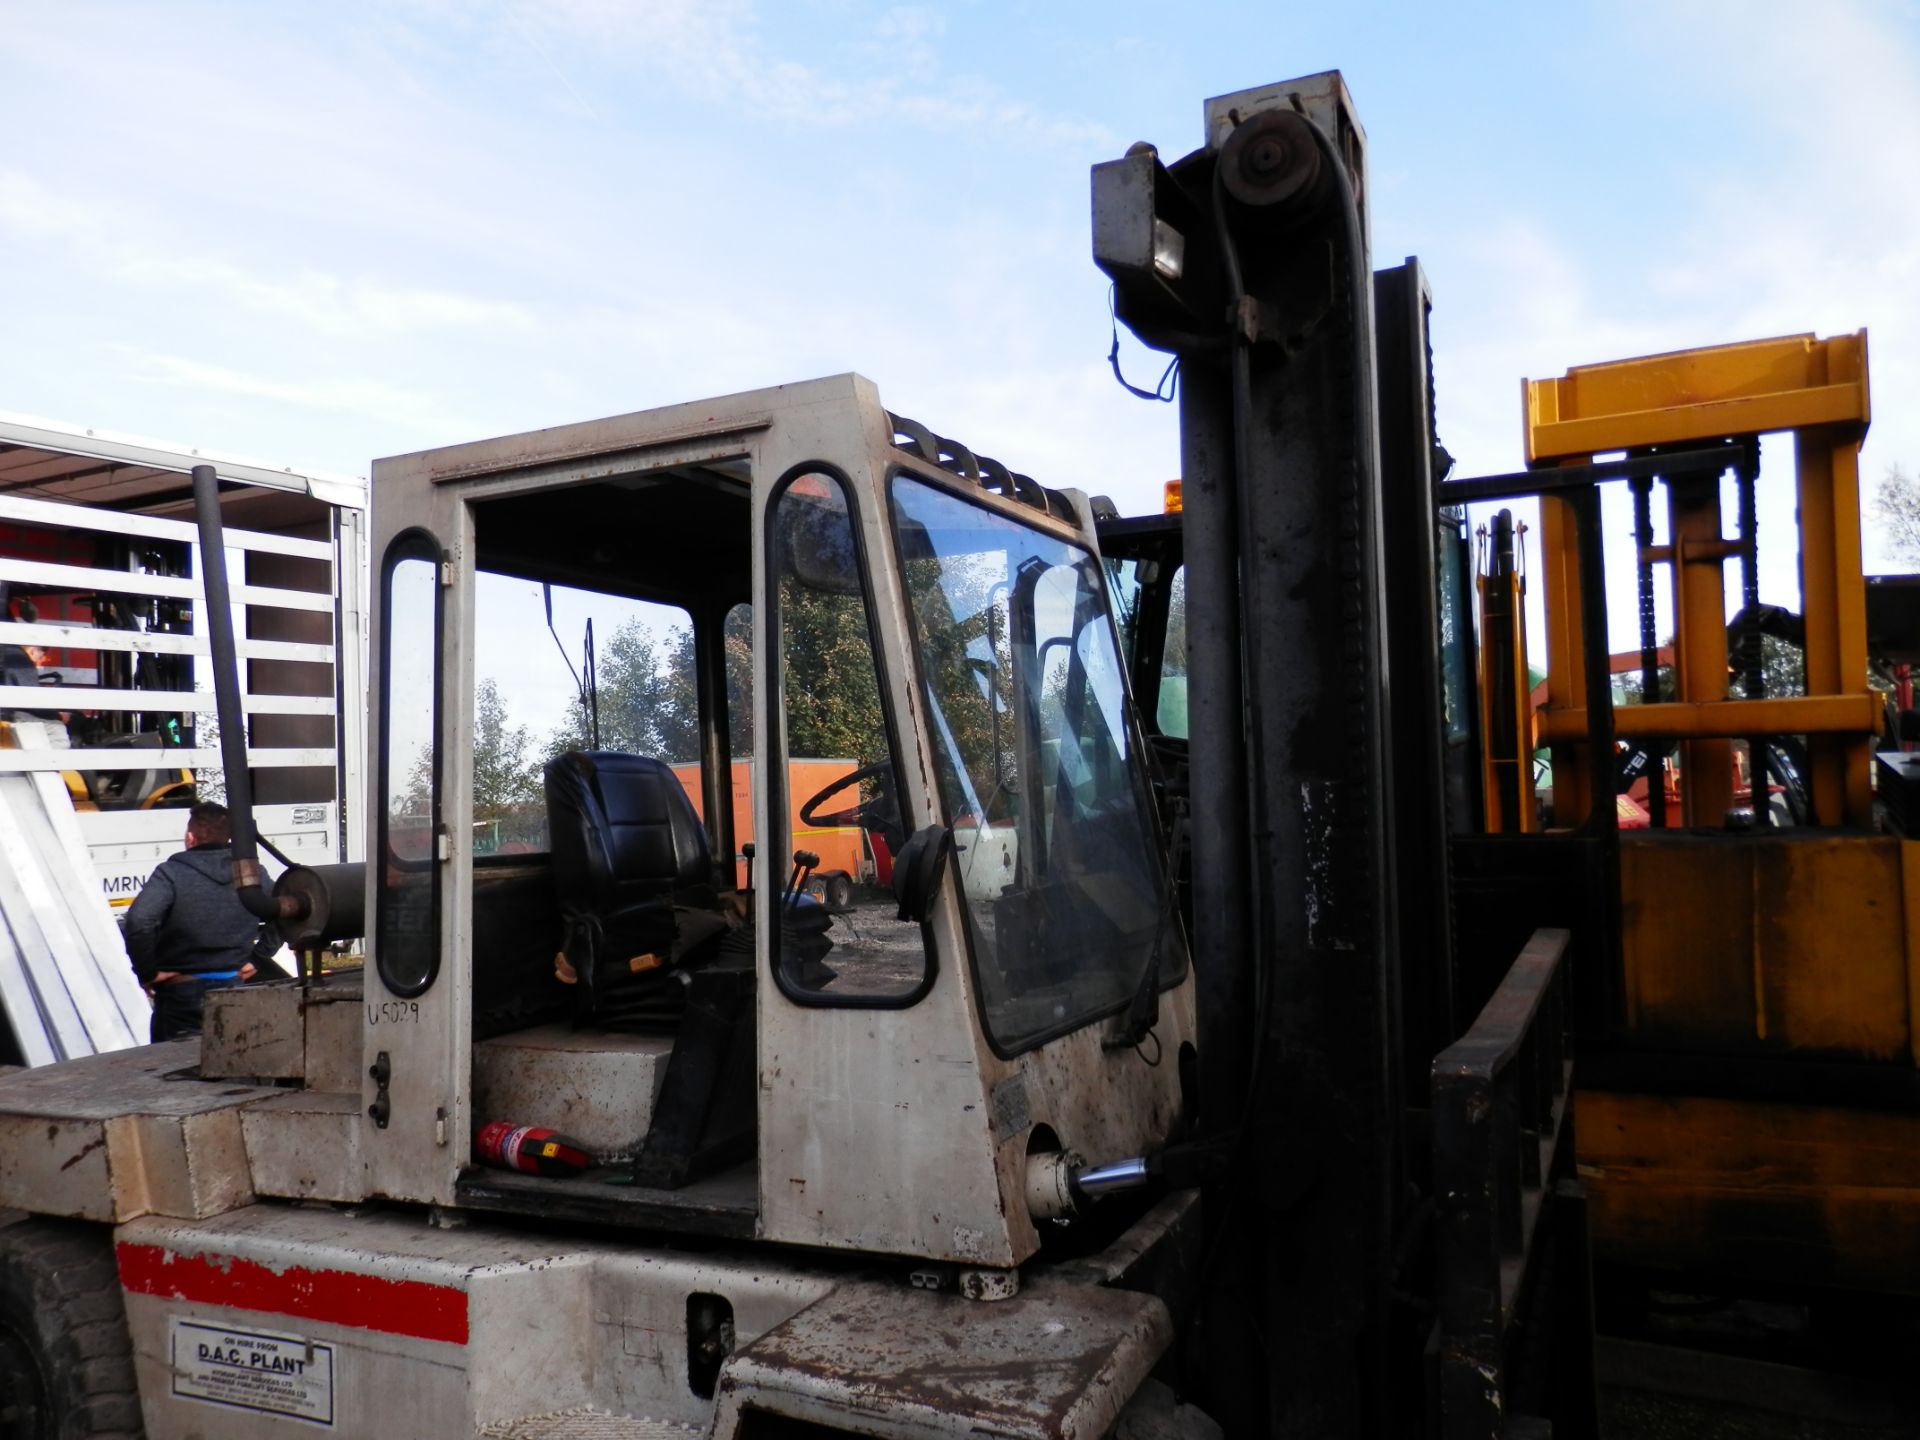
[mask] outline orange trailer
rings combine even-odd
[[[821,860],[807,888],[829,904],[844,904],[854,884],[874,877],[874,865],[863,829],[851,826],[815,828],[805,825],[798,814],[802,803],[862,765],[857,759],[796,758],[789,761],[787,791],[790,807],[790,832],[795,847],[816,852]],[[751,796],[754,760],[734,760],[731,779],[734,836],[736,848],[755,841]],[[696,811],[703,815],[698,763],[673,767]],[[744,856],[736,850],[736,883],[744,889],[748,882]],[[776,878],[784,882],[786,869],[776,866]]]

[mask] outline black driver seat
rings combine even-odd
[[[718,906],[713,858],[707,833],[673,769],[657,759],[624,753],[568,751],[548,763],[544,773],[554,883],[564,924],[560,974],[577,976],[576,1017],[599,1024],[652,1028],[672,1023],[685,1001],[671,971],[710,960],[728,926]]]

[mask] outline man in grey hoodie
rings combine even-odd
[[[125,916],[124,937],[135,973],[154,998],[150,1037],[155,1042],[199,1035],[205,994],[212,988],[251,980],[261,968],[278,969],[271,959],[281,944],[276,934],[245,909],[232,887],[231,824],[226,807],[203,802],[190,809],[184,849],[157,866]]]

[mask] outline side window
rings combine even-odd
[[[431,986],[438,967],[439,866],[434,842],[440,826],[440,766],[436,742],[440,612],[439,553],[431,538],[418,532],[401,536],[391,547],[384,567],[380,781],[383,802],[379,819],[380,880],[375,931],[375,968],[389,992],[415,997]]]
[[[1475,694],[1472,687],[1475,639],[1468,600],[1473,584],[1467,573],[1466,546],[1463,536],[1464,516],[1460,510],[1449,508],[1439,511],[1437,549],[1439,558],[1438,595],[1439,638],[1446,738],[1449,744],[1461,745],[1469,741]]]
[[[1156,727],[1160,734],[1181,739],[1188,738],[1187,638],[1185,608],[1185,568],[1183,564],[1176,571],[1171,583],[1156,714]]]
[[[1153,732],[1181,740],[1188,739],[1185,585],[1185,565],[1177,565],[1169,582],[1165,577],[1165,562],[1154,559],[1108,557],[1105,565],[1115,624],[1120,636],[1120,651],[1141,696],[1151,687],[1154,698]],[[1157,679],[1139,667],[1150,665],[1157,638],[1160,661]],[[1164,624],[1158,637],[1154,633],[1157,620],[1164,613]]]
[[[900,921],[891,890],[893,861],[908,835],[874,653],[866,585],[845,488],[832,474],[804,473],[785,481],[768,512],[779,735],[766,737],[768,807],[783,832],[762,853],[762,870],[777,924],[772,929],[775,972],[784,991],[798,1001],[827,1004],[904,1004],[922,994],[932,975],[924,933],[919,924]]]
[[[731,756],[731,797],[735,851],[735,884],[743,892],[751,883],[744,847],[755,842],[751,775],[754,750],[754,678],[752,649],[753,605],[742,601],[728,610],[723,623],[729,749]]]
[[[1136,558],[1109,558],[1105,561],[1109,587],[1112,597],[1115,623],[1120,635],[1121,654],[1128,657],[1134,657],[1139,640],[1140,611],[1145,578],[1155,567]]]

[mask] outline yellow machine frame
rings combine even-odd
[[[1920,1066],[1920,843],[1876,831],[1870,766],[1884,702],[1869,686],[1858,457],[1870,416],[1866,333],[1827,338],[1799,335],[1574,368],[1558,379],[1523,382],[1526,459],[1534,467],[1584,464],[1611,452],[1639,453],[1779,432],[1794,434],[1807,694],[1751,700],[1730,698],[1724,563],[1741,549],[1723,535],[1718,477],[1668,484],[1668,541],[1642,557],[1667,568],[1674,618],[1674,701],[1620,707],[1613,716],[1616,738],[1680,742],[1681,827],[1620,836],[1620,980],[1604,1043],[1613,1053],[1683,1062],[1640,1067],[1641,1083],[1583,1088],[1578,1103],[1581,1170],[1592,1187],[1596,1246],[1614,1260],[1920,1293],[1920,1112],[1834,1095],[1836,1074],[1897,1094],[1898,1071]],[[1576,518],[1567,499],[1541,496],[1539,593],[1545,596],[1547,704],[1534,715],[1534,739],[1553,748],[1555,829],[1583,822],[1596,795],[1595,766],[1616,763],[1590,746]],[[1813,827],[1727,832],[1735,738],[1806,736]],[[1755,776],[1755,806],[1768,804],[1763,776]]]
[[[1729,701],[1723,565],[1738,552],[1722,535],[1718,486],[1672,487],[1669,515],[1670,544],[1650,555],[1673,573],[1677,701],[1625,709],[1614,718],[1619,738],[1684,740],[1682,794],[1688,824],[1720,825],[1731,786],[1730,738],[1804,733],[1811,741],[1813,810],[1821,825],[1871,826],[1871,741],[1879,729],[1880,701],[1867,687],[1865,590],[1861,556],[1858,454],[1871,416],[1865,330],[1824,340],[1806,334],[1573,368],[1559,379],[1523,382],[1525,447],[1529,466],[1587,463],[1597,454],[1780,432],[1794,433],[1802,565],[1807,695],[1755,701]],[[1577,554],[1566,501],[1541,497],[1549,695],[1538,738],[1553,744],[1557,806],[1584,812],[1592,794],[1591,757],[1578,742],[1586,733]]]

